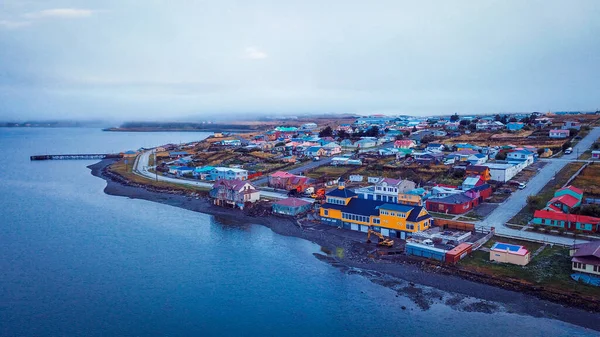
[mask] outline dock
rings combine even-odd
[[[51,160],[85,160],[106,159],[110,159],[114,158],[116,159],[124,157],[122,154],[60,154],[58,155],[36,155],[30,156],[30,161]]]

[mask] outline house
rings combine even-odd
[[[362,182],[364,179],[365,178],[361,175],[355,174],[349,176],[349,181],[354,182]]]
[[[570,251],[573,272],[583,273],[600,278],[600,245],[600,241],[592,241],[592,242],[575,245]],[[600,279],[597,282],[597,285],[600,285]]]
[[[439,143],[429,143],[425,149],[425,151],[432,152],[442,152],[444,149],[444,145]]]
[[[173,152],[169,152],[169,157],[172,158],[179,158],[185,156],[189,156],[189,153],[184,151],[171,151]]]
[[[530,252],[523,246],[505,243],[497,242],[490,248],[490,261],[513,264],[523,266],[527,265],[530,261]]]
[[[424,195],[425,197],[425,190],[422,188],[418,188],[411,190],[407,191],[404,193],[399,193],[398,195],[398,199],[397,203],[401,204],[418,206],[422,206]]]
[[[286,198],[273,203],[272,206],[273,213],[285,215],[289,215],[294,216],[298,215],[298,214],[306,212],[311,209],[312,204],[309,202],[301,199],[295,198]]]
[[[466,149],[462,149],[449,154],[445,157],[448,159],[453,159],[456,161],[463,162],[468,161],[471,156],[474,155],[479,154],[479,152],[472,150]]]
[[[313,130],[317,128],[317,124],[313,122],[308,122],[310,123],[306,123],[301,126],[301,129],[306,130]]]
[[[580,123],[576,121],[564,121],[562,127],[561,125],[561,129],[566,130],[573,129],[580,130],[581,128],[581,123]]]
[[[549,226],[551,228],[555,228],[557,229],[562,228],[569,231],[573,231],[578,230],[586,232],[598,232],[600,228],[600,218],[566,213],[543,209],[534,211],[534,217],[531,223],[535,225]]]
[[[305,155],[309,157],[320,157],[325,155],[326,151],[325,149],[324,149],[320,146],[310,146],[304,153]]]
[[[447,132],[443,130],[433,130],[433,136],[436,137],[445,137],[447,136]]]
[[[508,152],[506,160],[509,162],[513,161],[520,162],[524,162],[526,167],[527,166],[533,164],[535,156],[535,154],[529,151],[525,150],[520,150],[516,151]]]
[[[242,145],[242,141],[239,139],[229,139],[227,140],[223,140],[219,143],[224,146],[240,146]]]
[[[209,193],[210,197],[214,200],[214,204],[220,206],[226,206],[243,209],[248,203],[252,203],[258,201],[260,198],[260,191],[256,189],[253,185],[248,182],[237,179],[226,180],[224,179],[219,179],[214,183],[210,192]]]
[[[459,122],[449,122],[445,124],[444,127],[446,130],[455,131],[459,130],[460,124]]]
[[[197,178],[203,180],[207,180],[211,178],[212,172],[214,168],[213,166],[205,166],[203,167],[196,167],[194,170],[193,175]]]
[[[451,195],[441,198],[426,199],[426,209],[430,211],[451,214],[463,214],[468,212],[480,203],[478,200],[471,197],[466,193],[459,193]]]
[[[524,123],[520,122],[511,122],[506,124],[506,128],[510,131],[518,131],[524,128]]]
[[[459,143],[454,145],[455,151],[459,151],[466,150],[476,151],[480,148],[476,146],[471,144],[465,143]]]
[[[182,176],[188,174],[193,174],[194,168],[185,166],[170,166],[169,169],[169,173],[174,174],[178,176]]]
[[[278,171],[268,176],[268,186],[279,189],[290,190],[295,189],[300,191],[304,191],[308,187],[309,183],[309,178],[305,176],[299,176],[283,171]]]
[[[339,154],[342,152],[342,147],[336,143],[334,142],[330,142],[322,146],[322,150],[323,148],[325,152],[324,155],[327,156],[331,156]]]
[[[373,186],[359,189],[355,191],[359,198],[370,200],[376,200],[388,202],[397,203],[399,194],[415,189],[416,185],[414,182],[407,180],[403,180],[388,178],[382,178]]]
[[[214,167],[211,173],[211,180],[232,180],[236,179],[241,180],[248,180],[248,171],[244,169],[235,168],[221,167]]]
[[[409,149],[415,147],[416,145],[414,141],[410,139],[404,139],[400,140],[396,140],[394,143],[394,148],[399,149]]]
[[[482,165],[489,167],[490,176],[490,180],[501,182],[506,182],[510,180],[519,173],[521,169],[520,169],[519,165],[499,163],[487,163]]]
[[[376,139],[368,138],[363,138],[355,143],[356,147],[362,149],[376,147],[377,145],[377,141]]]
[[[471,176],[469,177],[468,177],[463,181],[462,188],[465,191],[472,189],[485,183],[481,178],[480,176]]]
[[[486,163],[488,159],[488,156],[484,154],[480,153],[475,153],[477,154],[470,155],[467,159],[470,165],[480,165]]]
[[[443,162],[444,156],[442,153],[422,152],[414,152],[412,155],[414,159],[416,162],[424,165],[433,164],[437,164]]]
[[[580,206],[582,202],[583,198],[583,191],[573,186],[567,186],[562,188],[561,188],[556,191],[553,198],[548,202],[545,209],[553,211],[562,212],[568,213],[572,208]]]
[[[397,149],[396,154],[395,152],[396,157],[396,160],[399,160],[406,157],[407,156],[412,155],[413,151],[413,149]]]
[[[565,130],[559,129],[553,129],[549,131],[549,137],[552,138],[564,139],[569,137],[570,133],[571,132],[567,129]]]
[[[130,151],[123,152],[123,158],[135,158],[137,156],[137,152],[132,150],[128,150]]]
[[[419,130],[415,132],[411,133],[410,138],[411,139],[418,143],[420,143],[421,142],[423,138],[428,137],[428,136],[431,137],[433,136],[433,131],[431,130],[427,130],[423,129],[425,130]]]
[[[333,166],[352,165],[356,166],[360,166],[362,165],[362,161],[357,159],[351,159],[347,157],[333,157],[331,160],[331,165]]]
[[[370,228],[386,236],[404,239],[410,234],[428,229],[432,224],[432,218],[424,207],[420,206],[415,206],[403,205],[381,201],[358,198],[356,194],[341,187],[326,194],[326,202],[320,207],[320,215],[323,223],[334,226],[365,232]]]
[[[485,182],[489,181],[491,178],[489,167],[480,165],[470,165],[466,167],[466,171],[465,175],[468,176],[478,176]]]

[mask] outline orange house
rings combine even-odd
[[[466,169],[466,176],[473,176],[477,175],[481,176],[481,179],[485,182],[489,181],[491,178],[491,174],[489,168],[490,167],[479,165],[468,165]]]

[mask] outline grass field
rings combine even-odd
[[[600,196],[600,163],[593,163],[589,165],[573,180],[572,185],[579,188],[583,190],[586,196]]]
[[[600,288],[578,283],[574,281],[570,278],[571,270],[571,264],[568,249],[557,246],[552,247],[548,246],[526,266],[523,267],[515,265],[492,262],[489,261],[489,253],[480,250],[476,251],[470,256],[460,261],[458,265],[465,269],[499,277],[513,278],[523,280],[529,283],[551,288],[561,291],[574,291],[587,296],[592,296],[600,301]],[[498,237],[494,237],[484,246],[491,247],[497,240],[501,242],[524,245],[532,253],[540,247],[540,244],[525,241],[511,240]]]

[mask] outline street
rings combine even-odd
[[[590,148],[595,141],[600,137],[600,128],[597,127],[592,129],[588,135],[575,145],[571,154],[565,155],[557,159],[552,159],[544,160],[548,162],[527,184],[525,189],[516,191],[506,200],[483,220],[476,224],[480,226],[491,227],[495,227],[497,233],[518,237],[563,244],[573,244],[573,238],[551,236],[546,234],[516,230],[506,227],[505,224],[521,210],[527,203],[527,197],[531,195],[536,195],[554,176],[559,171],[571,161],[577,160],[577,156]],[[578,239],[577,242],[587,242]]]

